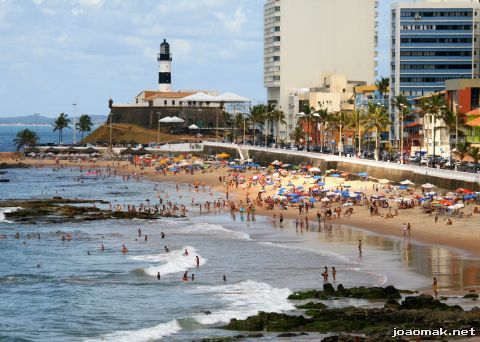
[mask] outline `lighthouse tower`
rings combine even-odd
[[[159,63],[159,91],[164,92],[171,92],[171,64],[172,60],[170,52],[170,46],[165,39],[160,45],[160,52],[157,59]]]

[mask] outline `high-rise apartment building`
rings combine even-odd
[[[480,0],[429,0],[414,2],[402,2],[391,5],[391,96],[404,95],[410,100],[445,89],[445,81],[451,79],[478,78],[480,73],[479,51],[480,45],[479,35],[480,29]],[[391,139],[399,140],[399,120],[397,111],[392,106],[391,119],[396,124],[392,126]]]
[[[376,30],[377,0],[266,0],[264,7],[264,84],[267,89],[267,100],[276,104],[285,113],[287,124],[280,127],[279,137],[289,140],[289,132],[293,130],[296,121],[295,116],[299,111],[294,102],[289,100],[291,92],[300,88],[312,88],[324,83],[320,75],[328,73],[345,75],[349,79],[372,84],[375,77],[377,34]]]

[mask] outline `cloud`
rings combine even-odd
[[[88,7],[101,7],[103,4],[104,0],[78,0],[78,3],[83,6]]]
[[[85,14],[85,11],[81,8],[73,8],[71,11],[71,13],[75,16],[80,16]]]
[[[64,43],[68,41],[69,40],[69,36],[64,32],[62,32],[55,40],[60,43]]]
[[[247,17],[244,12],[242,8],[243,7],[237,7],[233,16],[233,17],[228,16],[225,12],[217,12],[214,14],[223,24],[228,31],[235,33],[240,33],[241,30],[243,26],[247,21]]]
[[[191,60],[191,57],[192,45],[189,41],[181,39],[175,39],[171,40],[171,46],[172,54],[174,51],[175,55],[175,59],[179,61],[187,61]]]

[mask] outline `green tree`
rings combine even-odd
[[[16,136],[13,140],[15,144],[17,152],[18,151],[25,146],[31,147],[35,146],[38,143],[39,139],[38,135],[34,132],[28,129],[23,129],[25,130],[18,131]]]
[[[237,113],[234,117],[233,121],[234,123],[234,139],[236,144],[238,135],[242,135],[244,127],[244,124],[246,127],[246,123],[245,121],[246,119],[242,113]]]
[[[298,145],[300,144],[300,140],[305,139],[305,133],[303,128],[301,125],[297,125],[294,130],[290,134],[290,139],[294,140],[295,144]]]
[[[358,139],[358,149],[357,154],[360,155],[361,153],[361,145],[362,129],[364,126],[366,122],[366,116],[365,112],[358,110],[356,110],[351,113],[347,126],[347,127],[355,130],[355,134],[357,139]]]
[[[321,132],[320,141],[321,151],[323,152],[324,143],[326,132],[326,127],[330,116],[327,110],[328,109],[319,109],[317,112],[318,115],[317,120],[321,127]]]
[[[225,140],[227,137],[228,136],[232,136],[229,134],[227,134],[228,129],[232,127],[233,125],[232,115],[229,113],[225,111],[223,111],[222,114],[222,118],[224,125],[223,139]]]
[[[268,142],[269,130],[270,128],[272,137],[273,137],[273,129],[274,115],[273,113],[276,109],[276,105],[272,103],[269,102],[265,107],[264,105],[265,114],[263,118],[264,118],[265,126],[265,138],[264,136],[265,142],[265,146],[267,146]]]
[[[431,117],[433,122],[433,126],[432,130],[433,134],[433,159],[432,166],[435,167],[436,141],[436,132],[437,128],[444,128],[444,126],[437,127],[437,120],[442,120],[445,114],[446,108],[446,102],[445,97],[438,94],[434,94],[420,103],[420,107],[423,114]]]
[[[385,94],[389,94],[390,80],[388,77],[381,77],[381,78],[375,81],[375,85],[380,93],[383,101],[385,98]]]
[[[276,131],[275,144],[278,145],[279,141],[279,125],[282,124],[286,124],[286,119],[285,114],[283,111],[276,109],[271,112],[272,122],[276,122]]]
[[[470,147],[468,153],[468,155],[474,160],[475,164],[476,162],[477,164],[480,159],[480,148],[478,147]]]
[[[334,130],[338,130],[339,134],[339,140],[338,145],[339,153],[340,155],[343,151],[343,129],[348,127],[348,126],[350,122],[350,117],[348,112],[344,111],[341,111],[334,113],[331,115],[330,122],[330,127]]]
[[[310,145],[310,136],[311,128],[316,121],[316,115],[318,115],[319,114],[313,112],[313,108],[312,108],[307,105],[303,106],[302,115],[297,121],[303,125],[306,125],[306,143],[307,149]],[[315,136],[315,133],[312,134]]]
[[[54,127],[53,131],[55,132],[58,131],[59,133],[59,144],[62,144],[63,140],[63,129],[68,128],[70,128],[69,125],[71,121],[65,113],[61,113],[54,122],[53,127]]]
[[[253,139],[254,145],[256,142],[256,130],[257,126],[258,126],[262,127],[264,122],[265,122],[265,105],[261,104],[259,104],[250,108],[249,119],[252,124],[253,128]]]
[[[457,144],[454,154],[460,159],[460,163],[468,154],[469,156],[470,148],[470,143],[466,142],[464,143],[458,143],[458,146]]]
[[[93,124],[89,115],[85,114],[84,114],[79,117],[79,122],[75,125],[78,127],[76,127],[81,134],[81,140],[83,140],[84,134],[84,132],[89,132],[92,130]]]
[[[375,160],[379,160],[379,153],[380,133],[386,129],[391,123],[384,107],[373,103],[368,103],[368,112],[366,120],[366,126],[366,130],[375,129],[376,134],[375,145]]]

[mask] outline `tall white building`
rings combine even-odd
[[[264,84],[267,89],[267,100],[274,103],[285,113],[287,124],[280,128],[279,136],[288,140],[289,132],[294,130],[295,116],[299,111],[295,105],[295,101],[290,95],[297,88],[311,88],[323,83],[322,74],[330,73],[346,75],[349,80],[356,80],[370,84],[374,83],[376,62],[375,63],[377,40],[376,21],[378,4],[376,0],[266,0],[264,7]]]

